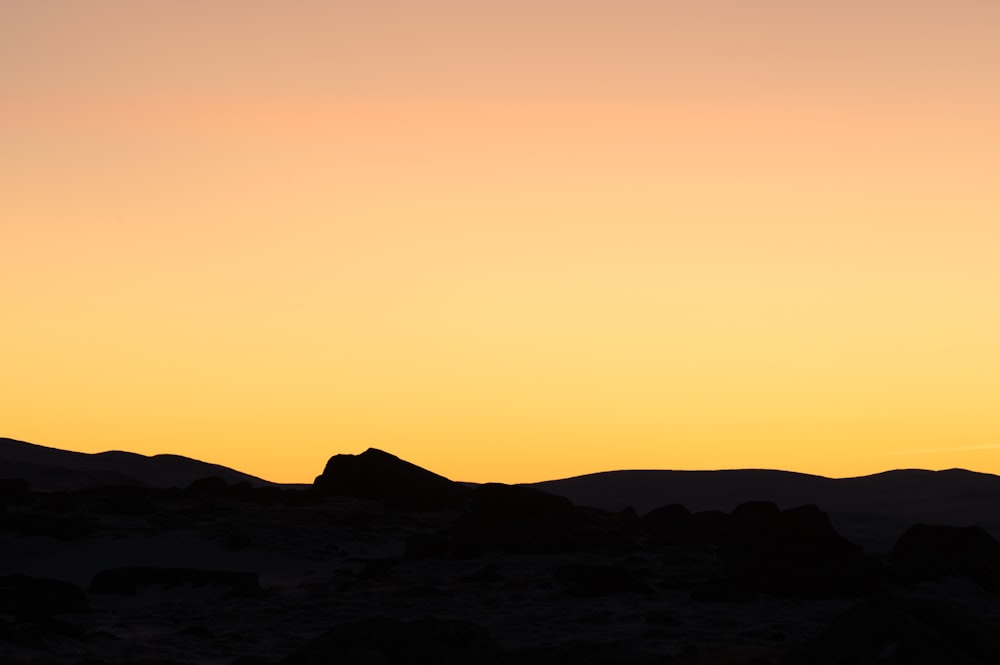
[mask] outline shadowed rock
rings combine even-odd
[[[28,619],[38,619],[61,614],[86,612],[89,608],[86,595],[80,587],[64,581],[32,577],[20,574],[0,576],[0,614],[6,614]]]
[[[451,531],[429,533],[417,533],[407,536],[404,547],[404,559],[451,558],[454,554],[454,540]]]
[[[195,480],[186,488],[186,492],[197,497],[209,497],[216,498],[224,496],[228,493],[230,485],[225,479],[219,476],[207,476]]]
[[[696,543],[720,545],[728,540],[731,527],[731,520],[730,515],[721,511],[703,511],[692,513],[689,525],[689,543]]]
[[[946,576],[967,577],[994,593],[1000,593],[1000,545],[995,538],[977,526],[960,527],[917,524],[910,527],[899,539],[890,554],[889,560],[893,574],[905,581],[936,580]]]
[[[0,500],[22,499],[28,496],[31,491],[31,486],[30,482],[22,478],[0,478]]]
[[[282,665],[437,665],[445,663],[452,665],[488,665],[500,663],[499,649],[485,630],[471,622],[428,618],[407,622],[394,618],[374,617],[342,624],[311,640],[283,661]]]
[[[719,549],[719,556],[724,561],[726,576],[759,591],[773,595],[816,599],[840,596],[854,596],[875,590],[879,586],[880,569],[877,563],[867,558],[859,548],[841,536],[832,528],[828,516],[816,507],[811,505],[780,511],[772,502],[751,502],[739,506],[732,513],[728,539]]]
[[[568,499],[525,486],[496,483],[488,483],[479,486],[472,493],[469,507],[470,513],[484,519],[513,522],[518,521],[568,517],[573,511],[573,504]]]
[[[69,641],[82,642],[86,641],[88,637],[86,631],[81,627],[67,621],[50,617],[38,617],[34,618],[22,618],[9,624],[0,621],[0,642],[6,642],[18,646],[45,652],[54,653],[63,648]],[[50,660],[30,662],[56,662]],[[2,662],[24,662],[3,660]],[[76,665],[82,665],[79,661]]]
[[[729,514],[719,511],[706,511],[691,513],[683,504],[670,504],[655,509],[639,518],[639,523],[649,545],[723,544],[729,536],[731,519]]]
[[[568,499],[526,486],[486,483],[471,491],[468,510],[446,534],[446,539],[418,539],[407,548],[415,554],[424,551],[426,556],[445,545],[448,552],[457,557],[474,556],[486,551],[501,551],[510,553],[537,554],[574,551],[627,551],[634,546],[639,527],[633,510],[611,513],[588,507],[576,507]]]
[[[891,665],[992,665],[1000,662],[1000,637],[992,625],[953,606],[928,600],[906,599],[886,595],[864,601],[833,621],[826,630],[806,646],[791,653],[781,661],[781,665],[854,665],[872,663]]]
[[[314,488],[321,493],[378,500],[383,501],[387,508],[398,510],[439,510],[461,506],[468,492],[467,487],[378,449],[371,448],[359,455],[339,454],[330,458],[322,474],[314,480]]]
[[[638,521],[632,510],[614,514],[592,508],[574,506],[566,499],[523,486],[488,483],[471,490],[468,510],[461,515],[452,527],[438,532],[410,534],[406,540],[404,555],[407,559],[473,557],[489,551],[525,554],[539,554],[576,551],[625,553],[631,551],[637,542]]]
[[[641,530],[638,517],[632,508],[613,513],[594,508],[576,506],[574,510],[574,518],[579,524],[572,529],[571,539],[576,549],[589,552],[626,554],[635,550],[639,545]]]
[[[81,490],[75,493],[77,499],[85,498],[93,501],[93,509],[97,512],[112,515],[146,515],[155,512],[155,505],[157,497],[165,490],[125,485],[111,485]]]
[[[86,520],[76,517],[63,517],[55,515],[42,514],[37,512],[29,513],[11,510],[12,511],[0,511],[0,528],[19,534],[29,536],[40,536],[65,541],[76,541],[94,530]]]
[[[657,545],[674,545],[691,542],[691,512],[684,506],[680,504],[671,504],[654,509],[640,518],[640,524],[647,537],[650,544]]]
[[[565,551],[574,547],[573,535],[583,523],[582,514],[578,514],[570,500],[529,487],[494,483],[488,483],[473,489],[469,503],[469,511],[462,516],[450,531],[452,549],[455,556],[473,556],[485,551],[494,550],[518,553],[540,553]]]

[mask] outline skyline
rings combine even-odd
[[[834,476],[860,475],[898,467],[963,468],[1000,474],[999,340],[1000,150],[1000,5],[975,0],[824,4],[769,0],[737,6],[714,2],[459,3],[173,2],[61,2],[0,4],[0,176],[6,191],[0,202],[4,326],[1,436],[72,450],[184,454],[280,482],[310,482],[330,455],[377,447],[458,480],[528,482],[621,468],[772,468]]]

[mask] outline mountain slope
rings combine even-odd
[[[245,481],[255,485],[271,484],[264,480],[226,467],[176,455],[164,455],[146,456],[130,452],[114,451],[92,454],[68,451],[0,437],[0,477],[15,477],[27,479],[34,489],[45,491],[72,490],[111,484],[162,487],[185,487],[195,480],[207,476],[219,476],[231,483]]]
[[[943,471],[897,470],[862,477],[838,479],[783,471],[749,469],[744,470],[692,471],[649,470],[612,471],[532,484],[547,492],[564,496],[577,503],[616,511],[631,505],[641,514],[661,505],[681,503],[693,511],[720,510],[728,512],[741,503],[753,500],[772,500],[782,508],[814,503],[829,514],[839,531],[870,548],[882,549],[911,523],[921,522],[962,526],[976,524],[1000,535],[1000,476],[955,469]]]

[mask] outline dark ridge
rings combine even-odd
[[[995,535],[1000,535],[1000,517],[995,508],[1000,502],[1000,477],[961,469],[934,471],[910,469],[894,470],[867,476],[840,479],[783,471],[750,469],[709,471],[635,470],[612,471],[537,483],[530,486],[569,498],[574,504],[618,511],[631,505],[640,515],[669,504],[682,504],[691,511],[729,511],[742,502],[759,500],[773,502],[783,509],[805,504],[815,504],[828,513],[837,529],[869,550],[887,552],[897,536],[915,522],[961,526],[978,525]]]
[[[255,486],[271,485],[267,481],[223,466],[176,455],[163,455],[147,456],[129,452],[113,451],[91,454],[57,449],[7,438],[0,438],[0,461],[4,476],[22,478],[30,483],[33,489],[41,491],[69,491],[109,485],[135,485],[157,487],[185,487],[198,478],[209,476],[219,476],[232,483],[246,481]]]
[[[17,664],[67,662],[83,665],[177,664],[210,661],[235,665],[316,663],[607,665],[669,663],[756,665],[880,662],[996,664],[996,640],[991,629],[1000,617],[1000,545],[985,528],[968,525],[969,509],[996,511],[997,477],[969,472],[904,470],[845,480],[768,470],[701,472],[619,471],[530,486],[488,483],[468,487],[378,449],[332,457],[313,486],[299,490],[224,478],[218,467],[171,455],[148,457],[121,452],[87,455],[6,442],[20,459],[0,467],[0,662]],[[123,475],[152,464],[165,476],[199,473],[182,488],[118,484],[62,492],[36,491],[26,479],[6,476],[12,465],[36,465],[30,455],[114,465]],[[608,511],[550,490],[560,485],[616,504]],[[902,524],[899,515],[921,510],[937,511],[947,524]],[[888,547],[870,551],[857,536],[884,538]],[[829,513],[828,505],[856,507],[857,513]],[[104,466],[74,472],[79,474],[108,473]]]
[[[748,500],[769,500],[784,508],[814,502],[826,511],[870,513],[873,509],[932,511],[951,500],[995,498],[1000,502],[1000,477],[958,469],[943,471],[911,470],[894,470],[868,476],[838,479],[784,471],[751,469],[747,470],[691,471],[656,470],[612,471],[530,484],[540,489],[565,496],[577,504],[616,510],[632,505],[640,514],[669,503],[682,503],[692,510],[729,510],[739,503]],[[969,516],[972,522],[985,516],[975,509]]]

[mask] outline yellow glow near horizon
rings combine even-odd
[[[66,1],[0,6],[2,98],[0,102],[0,228],[3,328],[0,356],[3,436],[88,452],[111,449],[186,454],[282,482],[309,482],[332,454],[380,447],[456,480],[534,481],[616,468],[780,468],[839,477],[902,467],[963,467],[1000,474],[1000,306],[1000,246],[999,5],[977,1],[845,3],[818,8],[787,0],[764,0],[751,9],[718,2],[510,3],[489,9],[443,0],[411,7],[404,3],[207,3],[107,0],[86,8]]]

